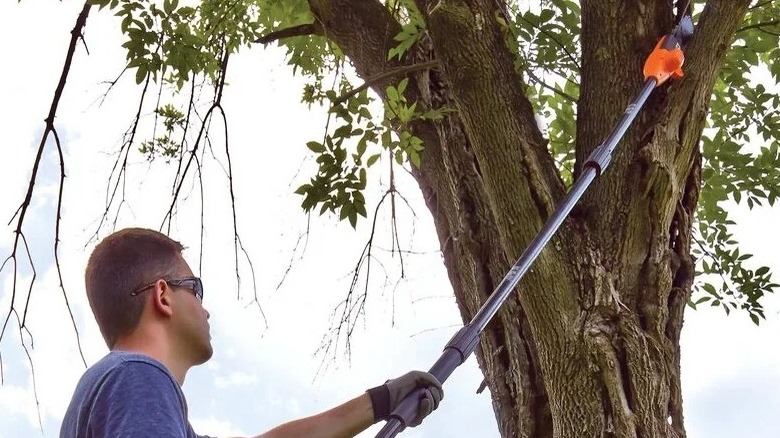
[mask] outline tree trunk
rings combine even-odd
[[[718,68],[750,0],[709,0],[687,51],[685,79],[656,89],[619,146],[607,173],[596,181],[484,333],[476,355],[492,395],[502,437],[685,437],[680,386],[679,336],[695,270],[690,250],[691,227],[700,185],[700,157],[698,145]],[[451,107],[457,111],[440,122],[416,122],[411,128],[425,143],[421,167],[412,169],[433,215],[446,266],[464,322],[469,321],[560,202],[566,190],[535,119],[496,17],[498,4],[493,0],[416,0],[427,24],[427,33],[402,63],[386,60],[400,26],[377,0],[308,0],[327,37],[340,46],[364,80],[404,64],[436,59],[440,67],[413,75],[405,97],[425,108]],[[606,136],[642,85],[642,64],[659,38],[673,27],[673,12],[668,1],[582,0],[582,52],[576,152],[578,173],[589,154]],[[373,88],[382,98],[387,83],[379,83]]]

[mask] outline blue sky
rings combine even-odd
[[[224,101],[233,148],[240,230],[257,272],[259,299],[268,318],[267,327],[255,307],[247,306],[252,294],[248,272],[243,270],[242,298],[236,299],[229,207],[223,200],[227,185],[221,170],[214,162],[204,170],[208,178],[204,263],[200,273],[205,283],[205,304],[211,313],[215,355],[211,362],[191,371],[184,385],[195,429],[211,435],[255,434],[286,421],[326,409],[411,368],[429,368],[460,323],[441,260],[431,219],[412,181],[397,172],[401,191],[410,199],[417,216],[402,211],[401,233],[409,247],[424,254],[406,256],[406,280],[396,285],[398,258],[382,255],[386,276],[377,264],[365,318],[354,333],[351,361],[340,355],[321,369],[322,356],[314,354],[329,328],[329,314],[344,296],[351,271],[369,231],[365,223],[355,232],[331,218],[313,219],[304,258],[293,257],[296,238],[308,226],[293,191],[313,165],[305,160],[305,142],[320,136],[326,120],[321,112],[310,112],[299,101],[301,81],[292,78],[279,50],[252,49],[234,58]],[[123,64],[118,31],[109,14],[94,12],[88,23],[86,37],[90,55],[79,49],[56,122],[67,151],[66,203],[60,252],[64,277],[89,364],[107,353],[83,296],[82,273],[105,196],[105,181],[117,146],[137,104],[138,90],[128,76],[101,106],[102,81],[115,78]],[[689,437],[780,437],[780,422],[774,412],[780,404],[780,354],[776,346],[780,329],[777,298],[767,300],[769,321],[757,328],[744,316],[725,317],[720,310],[688,311],[683,332],[683,381],[686,419]],[[51,264],[50,243],[57,167],[47,164],[26,227],[38,268],[29,325],[35,339],[34,358],[43,431],[38,424],[29,371],[13,327],[1,344],[5,381],[0,388],[0,437],[55,436],[72,390],[83,369]],[[9,219],[23,195],[36,146],[80,2],[29,1],[0,3],[0,40],[19,43],[4,46],[4,59],[13,59],[15,68],[0,68],[0,121],[8,155],[0,162],[0,218]],[[445,403],[421,427],[404,432],[406,437],[497,437],[488,391],[475,393],[482,379],[473,359],[454,373],[445,386]],[[136,158],[130,168],[128,202],[118,224],[159,227],[170,187],[167,168]],[[739,213],[741,242],[760,260],[780,269],[774,250],[780,242],[776,229],[777,209]],[[200,208],[194,200],[182,207],[171,234],[191,247],[185,255],[194,267],[198,265]],[[10,303],[9,274],[0,272],[0,310]],[[6,257],[12,237],[12,227],[0,231],[0,256]],[[296,261],[281,289],[275,289],[292,257]],[[223,146],[215,138],[215,155]],[[390,247],[387,234],[379,244]],[[360,436],[374,436],[376,427]]]

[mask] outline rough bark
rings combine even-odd
[[[694,272],[690,248],[691,225],[700,186],[698,141],[703,128],[716,72],[750,0],[710,0],[706,4],[687,54],[685,79],[657,89],[620,145],[609,169],[593,186],[484,333],[477,356],[492,395],[502,437],[572,437],[577,436],[684,437],[679,361],[679,335]],[[453,107],[457,112],[440,122],[416,122],[411,129],[426,143],[421,167],[413,171],[433,215],[446,266],[463,320],[468,322],[566,193],[531,109],[495,18],[498,3],[492,0],[416,0],[425,18],[428,32],[403,62],[386,60],[400,26],[377,0],[309,0],[310,7],[327,37],[340,46],[363,79],[405,64],[437,59],[439,68],[414,74],[406,97],[424,107]],[[577,173],[590,151],[602,141],[641,85],[642,64],[659,37],[672,28],[674,13],[668,1],[582,0],[582,74],[577,126]],[[382,97],[386,83],[376,83],[373,88]]]

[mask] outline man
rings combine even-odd
[[[110,353],[86,371],[78,383],[61,427],[60,438],[144,437],[177,438],[198,438],[188,421],[187,404],[181,389],[189,368],[207,361],[213,354],[209,331],[209,313],[202,306],[203,286],[182,257],[182,245],[159,232],[131,227],[106,237],[93,251],[85,271],[85,284],[89,303]],[[317,415],[286,423],[258,436],[264,438],[282,438],[353,437],[377,421],[386,419],[405,396],[418,388],[423,388],[418,415],[410,426],[414,426],[437,407],[442,397],[442,387],[433,375],[421,372],[411,372],[399,378],[391,380],[341,405]]]

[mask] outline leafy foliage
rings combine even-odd
[[[580,49],[579,41],[580,19],[580,8],[578,3],[567,0],[542,1],[538,6],[519,4],[517,9],[508,4],[507,13],[496,18],[507,28],[507,43],[516,55],[515,69],[522,74],[528,84],[526,94],[537,112],[546,122],[550,150],[560,166],[563,178],[568,183],[572,183],[576,134],[576,104],[579,94],[579,67]]]
[[[388,59],[396,58],[400,61],[404,54],[417,42],[421,35],[421,32],[426,28],[421,16],[412,9],[402,9],[400,3],[396,8],[396,16],[401,20],[405,21],[399,34],[394,37],[394,40],[398,42],[397,46],[389,50]],[[402,11],[409,11],[406,15]]]
[[[175,130],[183,130],[185,122],[185,115],[170,103],[155,110],[156,115],[162,118],[165,134],[157,137],[152,140],[142,141],[139,147],[139,151],[146,156],[151,161],[158,157],[163,157],[167,160],[177,157],[181,150],[181,145],[172,139]]]
[[[106,0],[89,0],[101,8],[108,6],[121,18],[121,30],[129,39],[122,45],[127,51],[128,68],[136,68],[135,79],[140,85],[150,74],[153,80],[163,79],[176,85],[179,89],[196,75],[203,74],[215,82],[220,69],[220,64],[224,54],[236,51],[259,37],[259,7],[253,1],[236,1],[228,3],[216,1],[204,1],[196,8],[178,5],[178,0],[165,0],[160,9],[158,2]]]
[[[317,157],[316,161],[319,166],[317,173],[309,182],[300,186],[295,193],[305,196],[301,207],[307,212],[320,205],[320,214],[339,211],[339,219],[348,219],[351,225],[355,228],[358,215],[366,217],[365,200],[362,192],[366,187],[367,169],[375,164],[381,156],[382,147],[391,154],[399,166],[408,161],[419,168],[423,148],[422,141],[408,129],[409,123],[417,119],[439,119],[447,113],[445,109],[429,110],[423,113],[417,110],[416,103],[409,104],[403,94],[408,84],[408,79],[404,79],[396,86],[387,86],[384,116],[381,122],[376,122],[370,110],[370,100],[365,89],[355,95],[347,89],[349,82],[342,82],[342,93],[349,98],[338,97],[333,89],[317,97],[321,103],[330,102],[331,106],[329,112],[338,125],[334,130],[326,132],[323,142],[311,141],[306,145]],[[366,157],[369,146],[373,151]]]
[[[355,228],[358,215],[366,217],[365,199],[363,193],[367,183],[367,168],[376,162],[378,155],[372,155],[364,162],[364,156],[369,145],[377,141],[379,127],[371,120],[372,116],[368,108],[369,101],[366,90],[348,99],[345,104],[337,103],[331,107],[330,113],[336,115],[341,124],[326,135],[322,142],[310,141],[307,146],[317,157],[318,170],[316,175],[307,183],[300,186],[295,193],[305,196],[301,207],[308,212],[320,204],[320,214],[330,211],[339,211],[339,219],[348,219],[351,225]],[[348,140],[358,136],[356,151],[350,155],[347,150]],[[335,91],[329,90],[325,94],[325,98],[335,102],[337,98]]]
[[[780,286],[770,281],[771,274],[768,267],[762,265],[754,270],[746,266],[751,255],[741,253],[732,229],[733,223],[723,205],[728,202],[745,205],[750,209],[767,204],[773,206],[780,195],[780,154],[778,148],[780,133],[780,66],[774,61],[780,57],[780,23],[777,19],[780,15],[780,5],[776,2],[760,2],[751,9],[742,28],[737,32],[734,44],[721,71],[713,93],[708,128],[702,138],[703,169],[702,178],[705,182],[701,191],[698,209],[697,247],[693,252],[699,259],[698,272],[707,275],[694,286],[701,297],[694,300],[693,305],[709,302],[714,306],[722,306],[725,311],[738,308],[745,309],[756,324],[764,315],[759,299],[767,292],[772,292]]]

